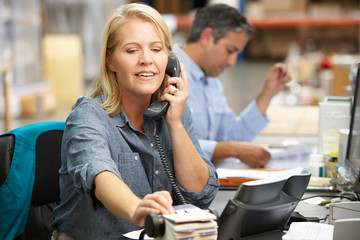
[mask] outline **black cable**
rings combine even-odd
[[[354,201],[354,199],[346,196],[338,195],[315,195],[307,197],[300,199],[300,201],[301,201],[317,197],[324,197],[339,198],[343,198],[347,199],[351,201]],[[318,219],[319,222],[325,222],[329,216],[329,214],[328,214],[323,218]]]
[[[300,201],[301,201],[317,197],[324,197],[339,198],[343,198],[347,199],[351,201],[355,200],[354,199],[346,196],[336,195],[315,195],[307,197],[300,199]]]
[[[324,218],[320,218],[319,221],[320,223],[320,221],[325,222],[329,216],[329,214],[327,214]]]
[[[174,177],[170,169],[169,165],[167,161],[166,156],[161,145],[160,138],[158,134],[155,134],[154,137],[157,148],[165,171],[170,183],[172,187],[176,197],[180,204],[186,204],[186,202],[183,196],[180,191],[179,187],[177,186],[175,182]]]
[[[144,240],[144,237],[146,233],[145,229],[142,231],[141,232],[139,238],[139,240]]]

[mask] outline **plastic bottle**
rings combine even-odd
[[[325,167],[324,156],[321,154],[311,154],[310,157],[310,166],[309,171],[313,177],[324,177],[325,173]]]
[[[354,181],[355,179],[353,177],[343,166],[339,165],[336,168],[336,169],[339,174],[345,181],[350,182]]]

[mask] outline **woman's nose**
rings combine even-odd
[[[143,64],[151,64],[153,61],[150,53],[149,53],[145,51],[141,54],[140,63]]]

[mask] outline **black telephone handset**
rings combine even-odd
[[[154,102],[152,103],[144,114],[144,117],[148,119],[158,119],[165,115],[166,112],[169,106],[169,102],[167,101],[164,101],[160,102]],[[168,63],[166,69],[166,74],[167,74],[171,77],[180,77],[180,67],[179,60],[174,56],[170,57],[169,56]]]

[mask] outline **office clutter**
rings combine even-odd
[[[352,77],[354,65],[360,61],[360,55],[354,54],[335,54],[329,55],[319,51],[314,51],[302,53],[296,44],[291,44],[286,59],[293,81],[289,84],[287,89],[285,89],[282,101],[287,105],[317,105],[324,100],[325,97],[346,97],[351,95],[351,87],[353,79]]]
[[[351,110],[353,103],[353,98],[349,96],[347,97],[326,97],[323,102],[319,102],[319,121],[318,144],[317,153],[313,154],[314,158],[311,158],[310,165],[319,166],[319,174],[313,176],[318,177],[324,177],[330,180],[330,185],[335,189],[343,188],[354,183],[355,181],[348,173],[346,169],[344,168],[347,148],[347,141],[349,136],[349,132],[351,115]]]

